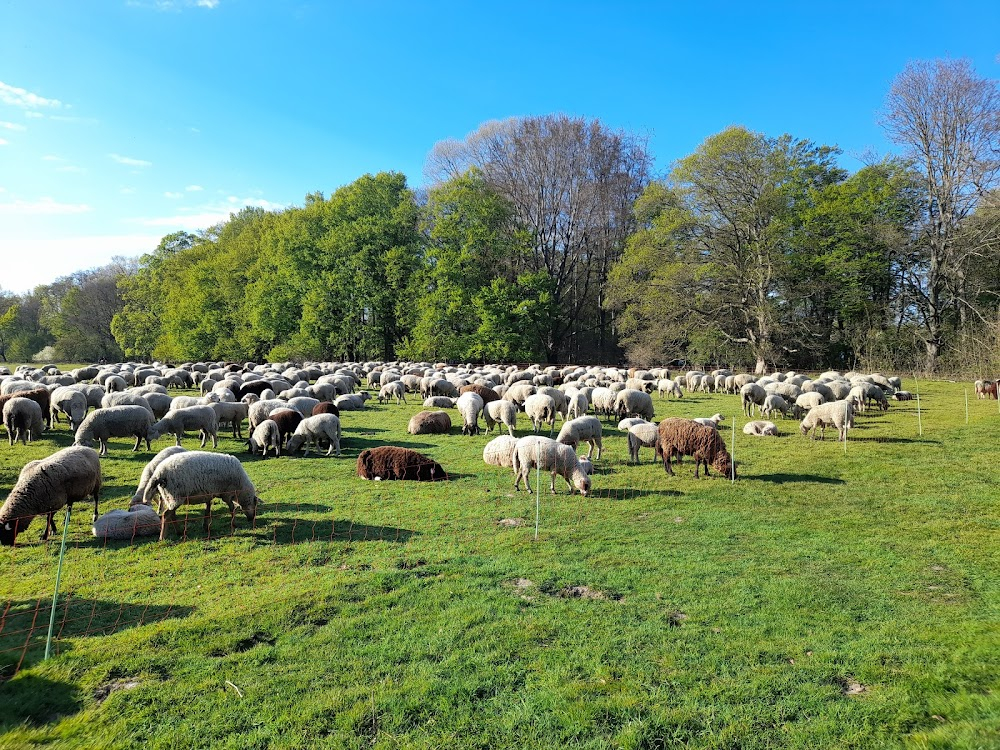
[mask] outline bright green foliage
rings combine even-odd
[[[545,357],[547,335],[551,328],[551,321],[556,312],[553,293],[554,281],[545,271],[521,274],[513,283],[503,279],[496,279],[476,296],[475,303],[480,312],[480,323],[471,352],[473,356],[488,361],[534,361]]]

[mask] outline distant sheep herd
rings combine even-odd
[[[217,447],[219,430],[225,425],[236,439],[245,439],[250,455],[293,455],[300,450],[341,456],[341,413],[365,409],[372,390],[381,404],[406,404],[409,393],[420,396],[424,409],[411,418],[406,432],[414,435],[451,433],[450,409],[457,410],[463,435],[479,435],[481,416],[487,432],[500,431],[482,450],[485,464],[513,470],[515,488],[529,491],[532,469],[550,475],[550,491],[555,493],[557,475],[582,496],[592,492],[593,462],[602,458],[602,418],[618,420],[618,429],[627,433],[629,460],[637,464],[641,448],[651,448],[669,475],[685,455],[695,459],[695,477],[702,468],[736,479],[736,468],[719,432],[722,414],[695,419],[668,418],[654,424],[654,391],[659,399],[682,398],[685,391],[738,394],[745,416],[760,416],[743,428],[746,435],[777,436],[776,417],[797,419],[803,436],[833,428],[843,441],[857,414],[873,406],[887,411],[890,400],[911,400],[899,378],[873,374],[826,372],[814,378],[792,372],[760,376],[721,370],[672,374],[665,368],[462,366],[426,363],[187,363],[177,367],[129,363],[84,367],[62,374],[56,367],[0,369],[0,408],[10,444],[31,442],[66,417],[75,445],[25,465],[0,510],[0,543],[11,546],[35,516],[45,516],[44,540],[55,528],[54,513],[77,500],[94,499],[93,534],[109,539],[157,533],[162,541],[177,523],[176,510],[183,504],[205,503],[206,530],[213,498],[222,499],[234,519],[238,507],[252,523],[262,502],[239,459],[228,454],[183,449],[180,442],[187,433],[198,433],[201,448]],[[175,444],[159,452],[144,469],[130,508],[98,515],[101,480],[100,456],[107,456],[110,439],[134,439],[133,452],[171,434]],[[404,447],[385,446],[363,450],[357,459],[356,476],[369,480],[445,481],[447,471],[428,457]],[[997,398],[997,382],[975,381],[977,398]],[[530,421],[533,435],[515,436],[520,413]],[[198,389],[200,397],[170,395],[170,389]],[[582,443],[588,444],[586,458],[577,455]],[[563,422],[553,439],[557,417]]]

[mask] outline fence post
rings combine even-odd
[[[50,657],[52,640],[54,629],[57,604],[62,568],[66,546],[66,540],[69,522],[71,515],[71,505],[67,505],[64,521],[64,531],[63,531],[52,603],[51,607],[49,624],[43,661]]]
[[[965,401],[965,411],[966,421],[967,426],[969,423],[969,408],[968,393],[968,389],[966,388],[964,389]]]
[[[923,434],[922,429],[922,421],[920,401],[920,396],[918,392],[916,395],[917,406],[918,428],[918,433],[921,438]]]
[[[536,442],[536,517],[534,541],[538,540],[540,513],[540,443]]]
[[[843,447],[845,456],[847,453],[847,442],[851,419],[851,407],[849,399],[844,401],[845,405],[844,432]]]
[[[731,457],[731,483],[735,482],[736,473],[735,470],[735,447],[736,427],[735,418],[733,415],[732,420]]]

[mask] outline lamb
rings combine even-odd
[[[310,446],[315,446],[318,453],[320,441],[324,439],[329,441],[329,448],[325,455],[329,456],[335,452],[336,456],[340,456],[341,427],[339,418],[331,414],[323,414],[303,419],[296,428],[294,433],[288,440],[286,448],[289,454],[295,453],[304,443],[305,447],[305,455],[308,455]]]
[[[32,388],[14,392],[0,396],[0,411],[11,398],[27,398],[37,403],[42,411],[44,425],[46,429],[51,427],[50,417],[51,407],[51,396],[49,390],[45,388]]]
[[[200,447],[204,448],[208,436],[212,438],[213,449],[218,447],[218,431],[219,419],[212,405],[204,405],[178,409],[170,412],[152,426],[149,433],[150,439],[154,440],[165,434],[171,434],[175,436],[176,445],[180,445],[181,438],[186,431],[199,430],[201,438]]]
[[[140,536],[149,536],[154,535],[160,530],[161,522],[160,517],[152,507],[140,503],[130,506],[127,510],[117,509],[106,512],[92,523],[92,534],[99,539],[126,540],[132,540]]]
[[[670,379],[664,378],[658,381],[657,386],[657,390],[658,394],[661,399],[666,395],[672,395],[677,398],[682,398],[683,395],[679,384]]]
[[[789,410],[789,403],[780,395],[776,393],[771,393],[766,396],[763,404],[760,407],[760,417],[770,417],[776,412],[780,412],[784,418],[787,418]]]
[[[717,430],[719,429],[719,424],[724,420],[724,416],[717,412],[716,414],[708,418],[695,418],[692,420],[703,426],[711,427]]]
[[[85,416],[88,409],[87,399],[84,393],[72,387],[59,387],[52,392],[50,403],[50,424],[58,424],[60,412],[68,417],[71,431],[75,431]]]
[[[142,471],[137,489],[131,500],[130,505],[134,505],[143,503],[145,490],[148,485],[149,479],[156,468],[163,460],[175,454],[184,452],[187,450],[180,446],[170,446],[159,451],[147,464]],[[157,517],[157,526],[159,523],[159,517]]]
[[[483,459],[486,464],[500,467],[513,468],[513,457],[517,442],[517,438],[510,435],[500,435],[485,445],[483,452]]]
[[[591,477],[581,468],[579,459],[573,447],[546,437],[533,435],[518,439],[513,456],[513,467],[515,475],[515,490],[519,490],[521,481],[525,483],[527,492],[533,491],[530,485],[530,471],[534,468],[551,473],[550,492],[555,495],[555,478],[557,474],[561,475],[569,486],[571,495],[577,488],[584,497],[591,491]]]
[[[853,400],[848,400],[828,402],[810,410],[800,424],[800,431],[804,437],[811,431],[814,440],[816,427],[821,427],[821,439],[825,439],[825,430],[827,426],[836,427],[838,431],[838,442],[845,440],[848,429],[854,425],[854,411]]]
[[[653,402],[651,396],[643,391],[632,389],[624,389],[616,395],[614,403],[614,412],[621,418],[629,416],[640,417],[649,421],[653,421],[654,415]]]
[[[19,438],[23,445],[33,441],[41,435],[43,428],[43,416],[40,406],[33,400],[21,397],[14,397],[5,403],[2,410],[3,422],[8,434],[9,443],[12,447]]]
[[[176,528],[176,510],[184,504],[205,503],[204,530],[208,532],[211,520],[211,502],[217,496],[230,508],[231,524],[235,523],[235,505],[239,505],[250,522],[254,522],[260,501],[252,482],[238,459],[232,455],[199,451],[187,451],[166,457],[152,473],[144,494],[144,504],[151,505],[153,497],[159,497],[158,510],[162,516],[160,534],[160,541],[166,540],[168,528],[172,525]]]
[[[756,420],[747,423],[743,429],[743,434],[758,436],[778,436],[777,426],[772,422],[764,420]]]
[[[619,431],[628,432],[633,425],[642,424],[651,424],[653,423],[639,417],[630,417],[620,421],[617,427]]]
[[[581,391],[577,391],[567,395],[567,418],[572,419],[578,418],[586,415],[589,407],[589,401],[585,393]]]
[[[480,431],[478,423],[478,417],[485,407],[485,403],[482,397],[476,392],[470,391],[462,394],[456,401],[456,406],[463,419],[462,435],[478,435]]]
[[[22,468],[17,481],[0,509],[0,544],[13,547],[18,533],[25,530],[36,516],[44,514],[47,518],[42,540],[48,539],[50,531],[56,531],[54,514],[63,507],[92,495],[94,502],[93,520],[97,520],[99,498],[102,482],[100,462],[98,455],[92,448],[70,447],[61,450],[43,459],[29,462]]]
[[[548,422],[550,429],[550,434],[554,429],[554,425],[556,414],[556,406],[553,398],[549,395],[536,393],[527,397],[524,403],[524,409],[526,414],[532,422],[533,430],[537,433],[543,423]]]
[[[653,423],[644,421],[640,423],[632,425],[627,429],[628,435],[629,460],[634,463],[640,463],[639,452],[641,447],[654,448],[654,454],[658,441],[658,426]]]
[[[232,427],[233,439],[243,439],[242,430],[242,422],[248,417],[250,405],[242,402],[219,402],[208,405],[216,414],[220,426],[224,423],[230,423]]]
[[[401,381],[393,381],[381,386],[378,396],[378,400],[380,404],[386,403],[395,398],[397,405],[406,403],[405,395],[406,391],[405,384]]]
[[[139,451],[141,442],[145,440],[147,450],[150,450],[150,433],[153,423],[151,412],[142,406],[134,405],[122,405],[99,409],[87,415],[77,430],[74,445],[91,447],[95,439],[100,443],[100,456],[108,456],[108,438],[113,437],[136,437],[133,453]]]
[[[596,417],[589,415],[566,421],[563,425],[556,439],[559,443],[571,445],[575,451],[580,442],[588,441],[589,445],[587,459],[591,459],[596,445],[597,451],[597,459],[600,460],[602,449],[602,428],[600,420]]]
[[[413,435],[426,434],[445,434],[449,432],[451,428],[451,421],[449,415],[443,411],[421,411],[412,417],[409,421],[407,429],[408,433]]]
[[[422,404],[426,409],[436,409],[455,408],[456,399],[445,396],[432,396],[425,399]]]
[[[508,428],[509,436],[513,437],[517,424],[517,419],[519,411],[516,404],[513,402],[500,399],[486,404],[484,415],[486,421],[488,434],[496,424],[501,423]]]
[[[691,420],[679,418],[667,418],[660,422],[658,428],[659,438],[656,447],[656,456],[662,458],[665,470],[670,475],[674,474],[671,465],[672,457],[677,456],[679,462],[681,456],[689,455],[695,458],[696,466],[695,477],[698,478],[700,466],[704,464],[706,477],[709,473],[708,468],[709,463],[724,476],[735,475],[734,467],[721,435],[716,429],[703,426]]]
[[[767,394],[763,387],[754,382],[743,384],[739,391],[744,414],[749,417],[753,417],[754,406],[762,406],[766,398]]]
[[[357,459],[356,474],[363,479],[388,480],[439,481],[447,480],[447,474],[437,462],[413,450],[401,447],[389,446],[381,446],[363,450]]]
[[[248,441],[248,449],[252,456],[259,451],[266,460],[268,450],[273,447],[276,457],[281,456],[282,434],[276,422],[270,419],[265,419],[254,428]]]

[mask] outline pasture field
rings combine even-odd
[[[252,530],[244,516],[216,515],[208,537],[201,531],[202,506],[191,506],[184,540],[102,543],[90,536],[88,507],[78,504],[71,521],[57,617],[56,657],[42,662],[45,628],[27,625],[47,622],[59,544],[38,542],[43,523],[36,519],[17,548],[0,548],[0,731],[0,747],[220,748],[1000,748],[1000,419],[997,402],[970,400],[970,423],[965,420],[965,383],[920,382],[922,437],[914,401],[860,416],[847,444],[805,440],[793,421],[779,421],[780,438],[744,437],[738,396],[689,394],[679,401],[655,399],[658,417],[723,415],[727,445],[734,417],[739,480],[694,479],[690,458],[669,478],[644,448],[641,465],[627,466],[626,436],[608,424],[591,496],[570,495],[561,478],[552,497],[544,475],[535,540],[536,495],[514,492],[511,472],[483,465],[481,452],[489,436],[461,437],[459,424],[446,436],[408,436],[404,430],[419,401],[343,414],[344,456],[249,459],[242,442],[222,436],[219,449],[240,455],[265,504]],[[359,450],[377,444],[407,445],[428,454],[449,470],[447,483],[367,482],[353,476]],[[103,464],[105,486],[101,511],[126,506],[150,453],[131,454],[131,440],[118,439]],[[65,423],[29,447],[0,445],[0,496],[5,497],[22,465],[71,443]]]

